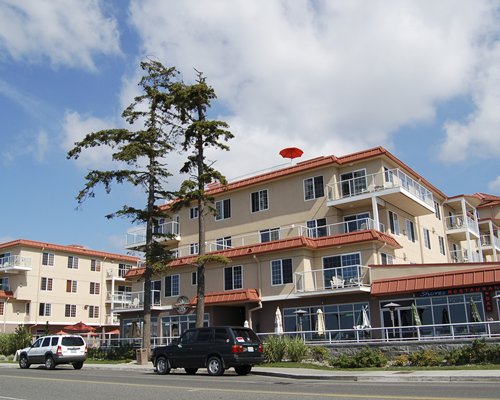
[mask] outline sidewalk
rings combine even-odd
[[[382,370],[366,371],[336,371],[295,368],[281,368],[258,366],[253,368],[251,374],[297,379],[307,379],[330,380],[351,381],[366,382],[370,381],[391,382],[422,382],[426,381],[441,382],[471,381],[500,382],[500,369],[496,370],[430,370],[408,371],[386,371]],[[135,362],[120,364],[98,364],[86,363],[84,369],[101,369],[132,370],[148,372],[153,372],[154,369],[151,363],[144,365],[139,365]],[[183,373],[183,370],[179,369],[173,373]]]

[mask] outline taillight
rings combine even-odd
[[[62,354],[62,349],[60,345],[57,347],[56,355],[57,354],[59,356],[63,355]]]
[[[263,353],[263,345],[261,342],[258,346],[258,351],[259,353]]]
[[[232,345],[231,348],[231,352],[234,353],[242,353],[243,351],[243,346],[241,345]]]

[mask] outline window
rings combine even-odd
[[[430,237],[430,233],[428,229],[424,228],[423,229],[424,243],[426,248],[431,249]]]
[[[436,218],[439,220],[441,220],[441,215],[440,206],[438,202],[436,201],[434,201],[435,213]]]
[[[224,290],[229,290],[240,289],[243,287],[242,280],[242,266],[234,266],[232,267],[228,267],[224,268]]]
[[[191,207],[190,210],[190,219],[195,219],[199,218],[199,214],[198,207]]]
[[[67,267],[73,269],[78,269],[78,257],[72,256],[68,256],[68,262]]]
[[[39,316],[50,316],[51,314],[51,304],[47,303],[40,303],[39,306]]]
[[[344,225],[345,232],[342,233],[356,232],[357,231],[369,229],[369,223],[370,213],[361,213],[359,214],[344,217],[345,227]]]
[[[275,260],[271,261],[271,269],[272,285],[281,285],[289,283],[293,283],[292,264],[292,259],[281,259],[279,260]]]
[[[280,228],[271,228],[269,229],[261,230],[260,233],[260,239],[261,243],[273,241],[281,239],[280,238]]]
[[[366,173],[365,169],[352,172],[346,173],[340,175],[341,183],[341,191],[342,197],[347,197],[357,195],[363,193],[367,191]]]
[[[53,283],[53,278],[49,278],[43,277],[41,279],[41,285],[40,290],[45,291],[52,291]]]
[[[398,216],[397,214],[391,211],[388,212],[389,218],[389,223],[391,232],[396,235],[399,235],[400,233],[399,221]]]
[[[191,243],[190,246],[190,255],[197,255],[199,252],[199,243]]]
[[[25,309],[25,313],[28,317],[30,314],[30,304],[31,304],[29,301],[27,304],[26,302]]]
[[[4,315],[5,309],[5,304],[4,302],[0,302],[0,315]]]
[[[47,266],[54,266],[54,254],[44,252],[42,255],[42,265]]]
[[[90,282],[90,294],[94,294],[96,295],[100,294],[100,283],[98,282]]]
[[[0,278],[0,290],[10,290],[9,278],[7,277],[2,277],[4,278]]]
[[[409,240],[413,242],[417,241],[416,240],[416,237],[415,232],[414,225],[413,221],[407,220],[406,221],[406,234]]]
[[[215,218],[216,220],[220,220],[227,219],[231,217],[231,206],[230,199],[224,199],[226,200],[217,201],[215,202],[216,214]]]
[[[66,292],[71,293],[76,293],[77,291],[77,281],[73,280],[67,280],[66,283]]]
[[[438,236],[438,237],[440,252],[442,255],[446,255],[445,246],[444,238],[440,236]]]
[[[88,317],[91,318],[99,318],[99,306],[94,306],[90,305],[88,308],[89,312]]]
[[[327,236],[326,218],[322,218],[320,219],[307,221],[306,223],[308,230],[308,237],[310,237],[314,238]]]
[[[170,276],[166,276],[165,279],[165,297],[168,297],[179,296],[179,288],[180,276],[178,275],[172,275]]]
[[[256,192],[251,193],[251,209],[252,213],[261,211],[269,209],[268,208],[268,192],[266,188],[265,190],[261,190]]]
[[[381,253],[381,263],[384,265],[392,265],[394,262],[394,258],[392,255],[384,253]]]
[[[229,249],[232,247],[232,243],[231,236],[226,236],[228,237],[218,238],[216,240],[216,251]]]
[[[324,196],[323,176],[315,176],[317,177],[309,178],[304,180],[304,199],[309,200],[322,197]]]
[[[121,264],[120,262],[118,270],[119,274],[119,277],[124,278],[126,274],[132,267],[131,265],[127,264]]]
[[[66,304],[65,307],[65,317],[76,317],[76,305],[68,304]]]
[[[101,271],[102,261],[100,260],[92,259],[91,262],[91,271],[95,272],[99,272]]]
[[[329,288],[333,285],[329,282],[336,276],[338,283],[340,279],[344,283],[352,281],[360,281],[362,277],[360,274],[360,270],[361,258],[359,253],[351,253],[347,254],[325,257],[323,259],[323,267],[324,287]]]
[[[191,274],[191,284],[193,285],[197,285],[197,275],[198,277],[197,271],[193,271]]]

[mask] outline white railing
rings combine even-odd
[[[294,272],[295,292],[299,293],[314,292],[350,288],[368,287],[370,284],[370,268],[366,266],[356,265],[323,269],[299,272]]]
[[[450,255],[452,262],[457,263],[476,262],[480,262],[480,257],[478,253],[474,252],[471,253],[466,251],[465,249],[459,249],[457,250],[450,250]]]
[[[162,224],[156,225],[153,230],[153,235],[155,238],[155,240],[165,240],[165,235],[166,237],[173,236],[178,237],[180,234],[180,224],[175,221],[170,221]],[[142,244],[146,243],[146,227],[139,227],[128,231],[126,235],[126,246]]]
[[[464,217],[462,213],[458,215],[449,216],[445,217],[446,229],[450,231],[457,230],[468,229],[474,233],[479,237],[479,228],[477,222],[472,218],[468,215]]]
[[[351,197],[363,194],[376,192],[388,189],[399,188],[416,197],[434,210],[434,202],[432,193],[422,185],[399,169],[393,169],[382,172],[376,173],[341,181],[334,184],[327,185],[327,193],[329,201],[339,200],[344,198]]]
[[[31,258],[27,257],[22,257],[18,255],[13,255],[9,256],[0,258],[0,271],[3,270],[10,269],[18,267],[27,268],[31,269]]]
[[[492,242],[491,237],[488,233],[487,235],[481,235],[480,239],[481,241],[481,245],[484,247],[492,247],[492,243],[493,243],[495,248],[500,248],[500,239],[495,236],[493,236],[493,240]]]
[[[115,309],[138,309],[144,307],[144,292],[142,291],[140,292],[120,292],[116,293],[112,296],[112,300]],[[151,306],[161,306],[161,290],[151,290]]]

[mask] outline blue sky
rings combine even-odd
[[[186,81],[194,80],[194,68],[203,71],[219,96],[211,115],[228,122],[235,137],[230,143],[231,151],[212,155],[217,167],[230,178],[284,163],[278,153],[282,147],[297,146],[304,150],[303,160],[321,155],[342,155],[382,144],[449,196],[482,192],[500,195],[500,13],[498,1],[465,0],[419,1],[294,1],[262,0],[187,1],[151,0],[135,1],[63,0],[0,0],[0,169],[2,180],[0,242],[22,238],[64,244],[81,244],[93,249],[124,253],[125,231],[130,227],[129,220],[107,220],[104,216],[125,204],[142,206],[142,194],[129,186],[115,186],[110,196],[101,191],[77,209],[75,196],[84,183],[84,175],[89,168],[111,168],[108,150],[95,150],[73,162],[64,156],[74,142],[93,130],[125,126],[120,114],[138,92],[139,62],[149,56],[178,68]],[[172,171],[178,170],[180,157],[169,159]],[[179,184],[178,174],[170,181],[173,189]]]

